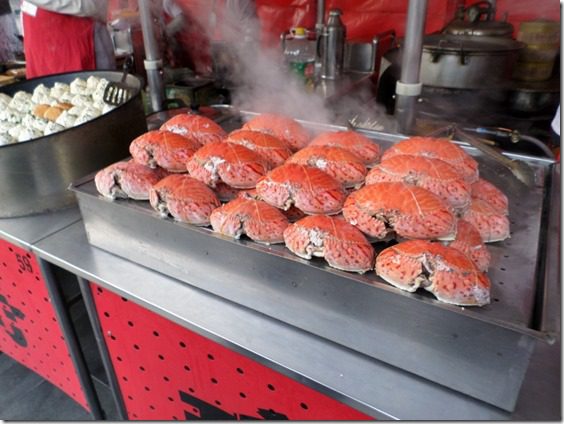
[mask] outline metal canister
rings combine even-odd
[[[321,55],[322,60],[321,77],[325,79],[335,79],[342,75],[343,69],[346,34],[346,28],[341,19],[342,11],[339,9],[332,9],[329,13],[327,24],[323,30],[321,41],[321,46],[322,50]]]

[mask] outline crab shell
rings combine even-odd
[[[384,239],[392,230],[400,237],[416,239],[453,239],[456,228],[456,219],[448,204],[435,194],[426,189],[399,182],[383,182],[366,186],[355,192],[351,193],[347,199],[343,208],[343,214],[346,221],[354,225],[367,235],[379,239]]]
[[[298,256],[308,260],[314,256],[323,257],[331,267],[342,270],[363,273],[374,268],[374,250],[372,246],[358,229],[339,218],[322,215],[306,217],[290,225],[284,232],[284,240],[288,249]]]
[[[472,198],[484,200],[497,210],[501,215],[508,215],[508,199],[506,195],[491,183],[481,177],[480,179],[471,185],[471,194]]]
[[[288,220],[290,222],[294,222],[306,216],[306,214],[295,206],[291,206],[288,210],[280,210]],[[247,199],[262,200],[257,193],[255,188],[250,190],[241,190],[237,193],[237,197]]]
[[[472,224],[464,220],[460,219],[457,224],[456,238],[448,245],[452,248],[459,250],[469,257],[480,271],[485,272],[489,267],[491,259],[491,255],[483,241],[479,232]]]
[[[442,138],[420,137],[411,137],[396,144],[384,152],[381,160],[386,160],[397,155],[412,155],[440,159],[456,167],[460,172],[468,183],[473,183],[479,179],[478,163],[461,148],[447,139]]]
[[[226,137],[226,133],[220,125],[208,118],[200,115],[192,114],[180,114],[174,116],[161,125],[160,129],[169,131],[192,138],[199,142],[200,145],[205,145],[214,142],[222,141]]]
[[[200,148],[200,144],[194,140],[168,131],[154,130],[143,134],[132,141],[129,148],[131,154],[133,158],[137,163],[154,168],[158,166],[165,169],[170,172],[186,172],[186,163],[195,152]]]
[[[286,142],[272,135],[258,131],[242,130],[236,130],[229,134],[225,141],[231,143],[240,144],[259,154],[267,163],[270,169],[283,164],[292,154],[292,152]]]
[[[306,214],[336,214],[340,212],[346,197],[345,191],[340,183],[328,174],[316,168],[294,164],[285,164],[271,171],[257,183],[256,192],[261,199],[280,209],[287,210],[294,205]]]
[[[108,166],[97,172],[95,176],[95,184],[99,193],[108,198],[113,200],[116,198],[129,198],[137,200],[149,200],[149,192],[152,186],[168,175],[168,172],[160,168],[153,169],[130,160],[128,161],[118,162]]]
[[[234,188],[243,189],[254,188],[259,178],[266,174],[268,167],[264,159],[251,150],[241,145],[222,142],[214,142],[204,146],[195,153],[186,165],[186,167],[191,176],[203,182],[211,187],[215,187],[217,183],[221,181]]]
[[[362,185],[366,176],[367,170],[362,160],[353,153],[340,147],[322,146],[307,146],[296,153],[288,159],[287,163],[293,163],[315,167],[324,171],[341,183],[345,187],[353,187]]]
[[[251,199],[237,198],[214,210],[210,217],[211,224],[214,231],[227,236],[239,239],[242,234],[245,234],[255,242],[270,244],[281,243],[284,241],[283,232],[289,224],[288,220],[280,210],[262,201]]]
[[[299,123],[290,117],[278,114],[269,114],[265,113],[254,117],[243,125],[242,129],[263,132],[274,136],[286,142],[292,151],[296,151],[304,147],[310,142],[311,138],[307,130]]]
[[[366,167],[370,168],[380,161],[381,149],[379,145],[367,137],[357,132],[351,131],[340,131],[336,132],[327,132],[321,133],[314,138],[308,146],[324,146],[341,147],[351,152],[357,156],[362,160]]]
[[[375,268],[377,275],[392,285],[403,290],[414,292],[420,287],[433,293],[438,300],[447,303],[464,306],[482,306],[490,303],[490,282],[487,276],[478,270],[467,256],[458,250],[440,244],[422,240],[409,240],[385,249],[377,256]]]
[[[151,206],[163,217],[171,215],[178,221],[200,226],[207,226],[210,222],[210,215],[213,210],[220,206],[220,202],[211,189],[201,182],[185,174],[173,174],[163,179],[151,188],[149,198]]]
[[[483,242],[493,242],[505,240],[510,237],[510,225],[508,217],[504,213],[500,213],[498,209],[485,200],[473,198],[469,209],[462,215],[462,219],[466,220],[476,228],[480,234]]]
[[[464,212],[471,204],[471,187],[455,167],[442,160],[410,155],[397,155],[386,159],[372,169],[366,177],[366,185],[382,182],[402,182],[424,188],[436,194],[451,205],[458,212]]]

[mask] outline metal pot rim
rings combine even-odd
[[[435,53],[441,52],[446,54],[463,52],[466,54],[492,54],[504,52],[515,52],[526,47],[526,44],[512,39],[500,37],[458,35],[444,34],[434,34],[425,37],[423,41],[423,50]]]
[[[85,79],[91,76],[95,76],[101,78],[105,78],[113,82],[117,82],[121,80],[123,74],[121,71],[105,70],[93,70],[91,71],[80,71],[76,72],[55,74],[34,78],[17,83],[7,85],[0,88],[0,93],[4,93],[8,92],[13,93],[20,91],[30,92],[28,86],[33,90],[38,86],[46,81],[62,82],[69,83],[76,78],[81,78]],[[98,120],[106,115],[113,113],[120,108],[129,103],[141,93],[142,81],[139,77],[128,73],[126,83],[134,85],[134,94],[127,101],[108,112],[81,124],[67,128],[52,134],[39,137],[24,141],[4,145],[0,145],[0,149],[18,148],[25,144],[36,142],[45,142],[46,139],[55,139],[57,135],[68,132],[89,124]],[[20,89],[23,85],[27,89]],[[62,80],[55,80],[60,77]]]

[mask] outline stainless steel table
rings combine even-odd
[[[39,257],[131,300],[187,328],[298,380],[376,418],[442,420],[537,419],[560,419],[560,339],[552,346],[538,343],[527,374],[516,410],[511,414],[395,368],[353,352],[343,347],[260,314],[88,245],[82,222],[76,222],[32,244],[32,249]],[[551,313],[559,314],[559,304]]]
[[[71,207],[60,211],[15,218],[8,218],[0,219],[0,237],[7,241],[27,250],[31,249],[31,245],[71,224],[81,220],[80,212],[77,207]]]

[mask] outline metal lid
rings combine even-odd
[[[445,34],[456,35],[482,36],[503,37],[511,37],[513,33],[514,29],[513,25],[507,22],[497,21],[486,21],[470,22],[457,20],[448,25],[443,31]]]
[[[520,50],[526,46],[524,43],[516,41],[512,39],[501,37],[479,37],[464,35],[458,36],[446,34],[437,34],[424,37],[423,49],[428,51],[439,52],[458,52],[462,50],[466,53],[484,53],[503,52]]]

